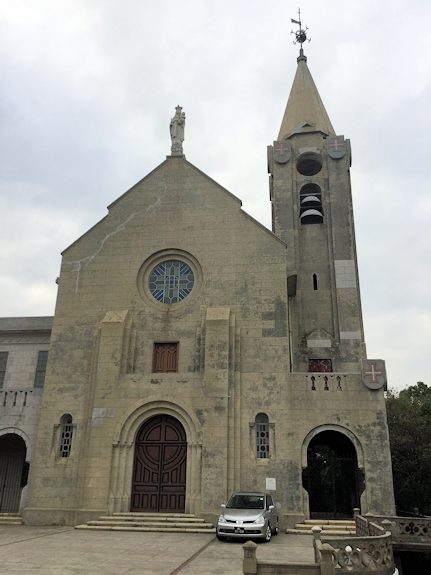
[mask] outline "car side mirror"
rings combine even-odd
[[[275,506],[273,505],[269,505],[268,509],[271,511],[275,509]]]
[[[224,503],[222,503],[221,506],[221,508],[225,509],[226,508],[226,504]]]

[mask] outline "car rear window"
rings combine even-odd
[[[234,494],[229,500],[226,506],[227,508],[236,509],[264,509],[264,497],[257,495]]]

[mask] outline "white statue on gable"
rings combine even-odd
[[[170,132],[172,143],[171,147],[171,151],[172,155],[183,155],[183,148],[185,121],[185,114],[182,110],[182,106],[177,106],[175,116],[171,119],[170,126]]]

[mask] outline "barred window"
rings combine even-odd
[[[43,387],[45,378],[46,368],[48,356],[48,351],[39,351],[34,381],[34,387],[39,388]]]
[[[60,420],[60,436],[59,453],[59,457],[66,458],[70,456],[71,449],[72,443],[73,430],[72,417],[70,414],[64,414]]]
[[[8,358],[8,353],[7,351],[4,351],[0,352],[0,388],[2,388],[3,387],[6,373],[7,362]]]
[[[256,439],[256,455],[258,459],[267,459],[270,457],[269,434],[269,420],[267,415],[263,413],[257,414],[255,419]]]

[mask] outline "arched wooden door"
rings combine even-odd
[[[20,503],[21,491],[22,487],[27,483],[28,465],[25,460],[26,456],[26,446],[24,440],[16,434],[11,433],[0,436],[0,512],[18,512]]]
[[[184,512],[185,508],[187,443],[184,429],[180,422],[171,416],[162,414],[154,417],[145,422],[138,431],[135,443],[134,463],[131,502],[131,511],[154,512]]]
[[[357,465],[357,455],[354,445],[344,434],[334,431],[323,431],[314,437],[310,442],[307,452],[307,467],[303,473],[303,485],[308,493],[309,501],[310,518],[321,519],[340,518],[349,518],[353,516],[353,509],[360,506],[360,494],[363,489],[363,479]]]

